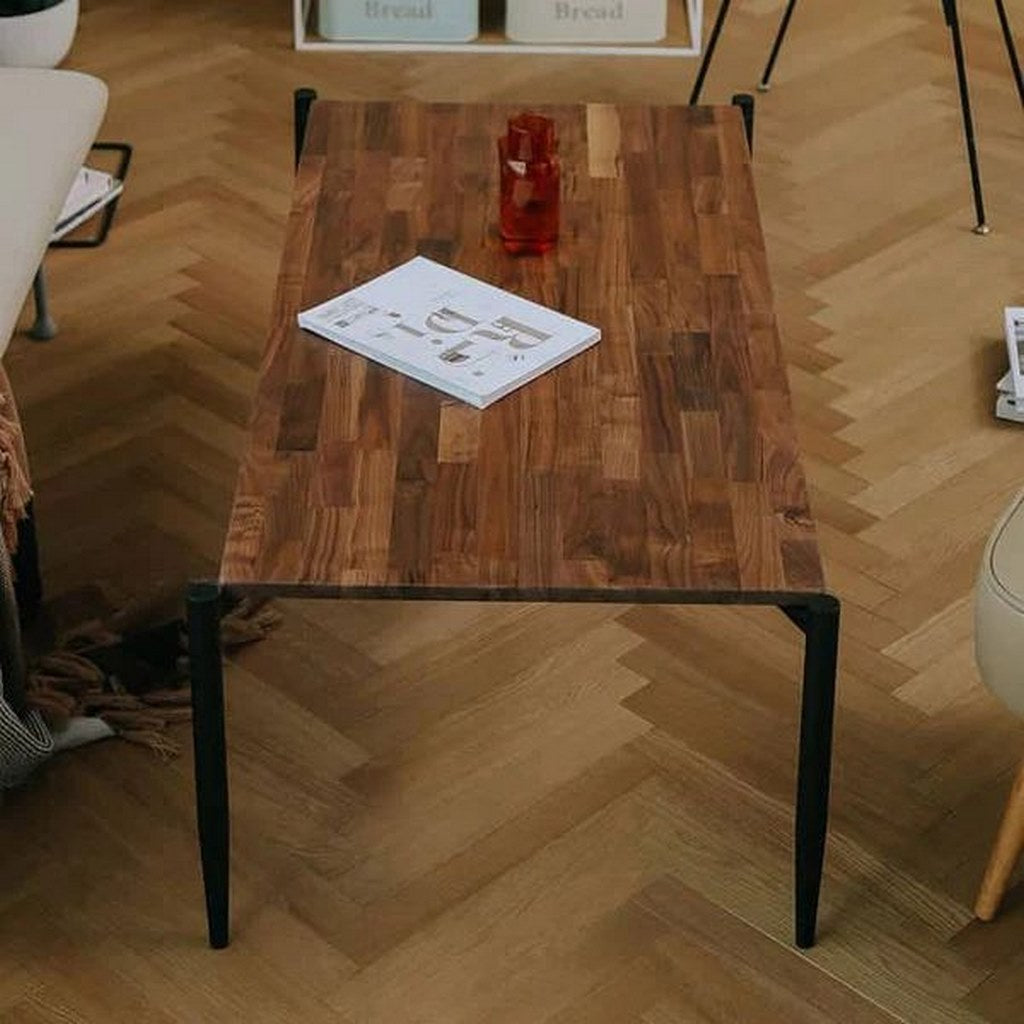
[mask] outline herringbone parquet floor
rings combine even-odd
[[[6,803],[0,816],[0,1022],[335,1022],[351,1024],[652,1024],[778,1022],[1017,1024],[1024,1018],[1024,898],[1016,894],[993,926],[975,924],[969,909],[1024,732],[980,687],[971,658],[971,583],[988,528],[1024,476],[1022,429],[992,420],[993,384],[1001,372],[1000,307],[1024,301],[1024,128],[990,3],[963,3],[993,235],[973,236],[951,63],[938,0],[822,0],[800,6],[770,95],[758,100],[757,177],[796,405],[830,583],[845,603],[834,810],[820,945],[806,956],[790,949],[790,831],[799,646],[782,617],[750,610],[282,604],[286,622],[274,640],[245,651],[229,667],[236,871],[235,944],[223,954],[206,950],[192,830],[190,758],[167,765],[117,742],[65,756]],[[286,0],[87,0],[71,65],[101,75],[112,88],[105,137],[131,139],[138,157],[117,227],[102,251],[54,253],[48,262],[62,335],[46,347],[17,338],[7,356],[31,443],[49,594],[57,602],[122,601],[212,570],[219,552],[290,197],[290,90],[308,83],[337,98],[683,101],[696,67],[677,61],[308,55],[291,52]],[[720,101],[754,82],[779,13],[779,0],[738,3],[707,95]],[[1024,4],[1012,0],[1008,13],[1024,34]]]

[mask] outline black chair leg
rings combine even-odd
[[[1024,107],[1024,79],[1009,21],[1003,0],[995,0],[997,12],[1001,27],[1011,67],[1021,104]]]
[[[695,105],[699,103],[705,79],[709,70],[718,42],[722,30],[731,4],[731,0],[722,0],[697,76],[689,100],[689,105]]]
[[[981,179],[974,132],[974,127],[961,31],[957,8],[955,0],[943,0],[945,18],[951,34],[961,107],[965,140],[969,164],[971,181],[976,217],[975,233],[982,235],[990,233],[985,214]]]
[[[770,79],[790,23],[796,4],[796,0],[789,0],[774,41],[769,58],[758,86],[758,91],[767,92],[770,88]]]

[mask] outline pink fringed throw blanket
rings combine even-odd
[[[116,734],[168,756],[178,752],[178,741],[167,733],[168,725],[191,718],[190,697],[187,685],[187,639],[179,617],[180,594],[173,594],[121,613],[108,621],[89,621],[65,636],[57,649],[34,659],[23,682],[28,712],[22,719],[0,698],[0,784],[15,782],[53,750],[44,726],[58,734],[73,717],[94,716],[104,720]],[[26,451],[16,404],[6,372],[0,364],[0,523],[4,550],[0,550],[8,582],[0,599],[12,602],[9,554],[15,553],[18,522],[23,518],[32,495]],[[277,613],[263,603],[242,601],[222,617],[223,646],[229,650],[261,639],[278,623]],[[11,662],[21,664],[16,608],[9,608],[7,636],[0,636],[0,643],[17,656]]]
[[[17,543],[17,524],[25,515],[27,506],[32,496],[27,456],[17,408],[6,371],[0,363],[0,526],[7,551],[13,553]]]

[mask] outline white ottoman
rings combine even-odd
[[[975,620],[975,653],[981,676],[987,687],[1013,711],[1024,718],[1024,491],[1011,503],[989,538],[982,561],[976,589]],[[1022,762],[1009,798],[975,907],[976,915],[983,920],[992,920],[1024,846],[1024,766]]]
[[[75,72],[0,67],[0,137],[3,141],[3,154],[0,160],[0,356],[5,352],[20,309],[42,260],[69,189],[92,144],[106,108],[107,89],[99,79]]]

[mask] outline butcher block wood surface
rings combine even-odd
[[[711,595],[820,591],[824,584],[796,438],[746,141],[737,109],[592,105],[537,108],[556,120],[562,166],[561,239],[554,252],[536,258],[507,256],[497,235],[497,140],[514,106],[322,102],[315,104],[299,169],[247,450],[240,473],[221,569],[225,585],[267,584],[311,592],[383,590],[396,596],[486,591],[495,596],[562,596],[581,591],[664,592]],[[482,412],[297,328],[296,313],[369,279],[419,253],[601,328],[601,342]]]

